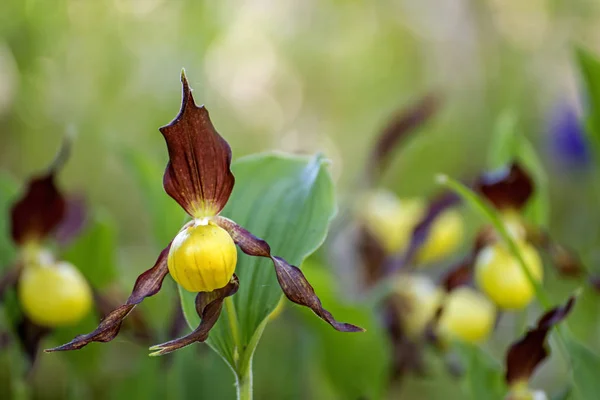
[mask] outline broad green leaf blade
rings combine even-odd
[[[570,336],[566,341],[567,349],[569,353],[571,363],[573,386],[572,393],[574,399],[583,400],[588,400],[597,399],[600,392],[600,381],[598,378],[598,371],[600,371],[600,358],[587,347]]]
[[[109,215],[103,212],[97,212],[92,216],[90,224],[81,235],[77,237],[64,253],[62,258],[72,263],[79,269],[92,285],[95,289],[99,289],[114,281],[116,277],[116,256],[115,252],[116,244],[116,230],[115,223]]]
[[[152,226],[155,239],[158,245],[165,247],[175,236],[183,224],[187,216],[180,206],[164,192],[162,185],[164,167],[155,162],[150,158],[134,150],[124,152],[124,159],[127,165],[130,169],[141,190],[145,205],[151,217]]]
[[[473,400],[485,399],[492,400],[504,400],[507,390],[504,380],[504,373],[501,364],[483,349],[477,346],[465,343],[455,343],[458,347],[465,366],[465,378],[467,387]]]
[[[229,201],[222,214],[233,220],[270,244],[273,254],[284,258],[289,262],[297,266],[321,245],[325,238],[330,222],[336,211],[333,184],[326,167],[328,162],[320,155],[312,157],[289,156],[281,154],[262,154],[238,160],[232,167],[236,180],[236,185]],[[282,295],[272,263],[269,259],[248,256],[239,252],[236,272],[240,281],[240,290],[233,297],[239,323],[242,349],[253,346],[246,351],[245,358],[251,355],[258,341],[262,322],[273,311]],[[225,307],[222,315],[210,334],[208,343],[233,367],[239,355],[234,354],[234,347],[227,321],[229,316]],[[199,319],[194,310],[194,300],[195,294],[180,290],[184,312],[190,326],[197,327]]]
[[[318,369],[322,371],[335,389],[340,398],[348,399],[355,398],[375,399],[382,398],[389,383],[392,350],[389,345],[387,334],[382,328],[376,317],[377,313],[371,307],[372,303],[350,304],[341,303],[336,296],[335,277],[320,264],[310,259],[302,265],[305,274],[317,292],[321,294],[321,299],[328,308],[338,319],[351,321],[366,329],[366,332],[356,335],[342,335],[317,319],[307,310],[302,312],[307,324],[312,328],[312,333],[316,335],[316,358],[319,364]]]
[[[16,250],[10,236],[10,209],[17,193],[19,186],[15,180],[10,176],[4,173],[0,173],[0,272],[9,265],[8,264],[14,260]]]
[[[517,146],[517,121],[514,112],[507,110],[501,114],[495,125],[490,147],[488,153],[488,167],[493,170],[501,167],[511,162],[514,158]]]
[[[600,59],[596,56],[582,48],[576,48],[576,58],[582,77],[587,96],[587,113],[586,130],[596,153],[596,157],[600,157]]]

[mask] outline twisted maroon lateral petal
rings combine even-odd
[[[72,350],[76,350],[81,348],[92,342],[108,342],[114,339],[119,332],[124,318],[131,312],[136,305],[140,303],[147,297],[153,296],[160,290],[164,279],[168,273],[167,258],[171,243],[160,254],[154,266],[140,275],[137,279],[132,292],[127,302],[111,312],[102,320],[97,329],[90,333],[85,335],[80,335],[76,337],[70,342],[61,346],[45,350],[47,352]]]
[[[547,358],[549,351],[546,346],[546,339],[548,334],[553,327],[565,319],[571,311],[575,303],[576,298],[572,295],[565,304],[554,308],[545,313],[538,321],[537,326],[526,333],[524,337],[511,345],[507,353],[506,360],[506,373],[505,378],[508,385],[521,381],[527,381],[541,362]]]
[[[528,173],[517,163],[513,164],[504,168],[483,175],[475,182],[475,189],[488,199],[497,209],[521,209],[527,202],[533,193],[534,189],[534,184]]]
[[[289,264],[283,259],[272,255],[270,248],[267,242],[255,236],[234,222],[224,217],[218,216],[213,221],[228,232],[243,252],[249,255],[269,258],[273,261],[278,281],[284,293],[289,300],[297,304],[309,307],[314,313],[327,322],[334,328],[339,331],[348,332],[361,332],[365,330],[352,324],[337,322],[332,314],[323,308],[320,300],[312,287],[299,268]]]
[[[28,182],[27,189],[23,196],[13,206],[11,210],[11,234],[14,241],[18,246],[31,239],[38,240],[44,238],[55,229],[62,220],[66,210],[66,202],[55,184],[55,175],[67,160],[70,152],[70,141],[65,138],[58,153],[47,172],[43,175],[32,179]]]
[[[232,279],[225,287],[209,292],[199,292],[196,298],[196,310],[201,319],[199,326],[192,332],[185,336],[165,343],[150,347],[151,356],[158,356],[167,354],[196,342],[204,342],[208,337],[210,331],[217,321],[221,313],[224,299],[235,294],[238,290],[239,286],[239,281],[237,276],[233,275]]]
[[[167,145],[170,160],[166,168],[163,180],[165,191],[185,209],[188,214],[196,217],[209,216],[218,214],[226,204],[234,185],[234,178],[230,168],[232,155],[229,145],[216,131],[209,117],[209,113],[204,106],[196,106],[186,76],[182,73],[181,79],[183,87],[183,98],[180,112],[175,119],[168,125],[160,128]]]
[[[154,342],[155,335],[154,331],[142,313],[135,309],[127,315],[127,319],[121,328],[120,333],[123,334],[127,334],[135,338],[136,342],[140,342],[147,344]],[[95,307],[101,321],[120,305],[121,301],[116,299],[123,298],[116,293],[101,293],[93,288],[93,295]]]

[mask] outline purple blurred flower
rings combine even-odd
[[[569,169],[584,169],[590,164],[591,158],[590,150],[584,129],[583,122],[573,105],[567,102],[560,102],[554,108],[549,118],[548,131],[548,146],[550,155],[552,159],[559,167]]]

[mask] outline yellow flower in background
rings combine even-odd
[[[387,254],[401,253],[408,249],[415,229],[418,225],[427,215],[428,205],[426,201],[420,198],[399,198],[393,193],[383,190],[379,190],[369,194],[363,203],[361,209],[361,215],[363,224],[367,230],[377,241]],[[464,238],[464,225],[463,218],[457,210],[449,209],[441,212],[432,223],[426,240],[420,247],[416,256],[416,262],[420,265],[428,264],[440,261],[457,250]]]
[[[503,243],[497,242],[483,248],[478,254],[475,263],[475,280],[479,288],[502,309],[521,309],[527,306],[532,300],[535,294],[535,289],[524,272],[518,260]],[[541,283],[543,276],[543,268],[541,259],[536,249],[528,243],[519,242],[519,248],[526,265],[534,279]]]
[[[47,327],[54,327],[75,324],[80,320],[90,311],[93,301],[91,288],[79,270],[69,263],[64,261],[45,261],[24,267],[17,287],[19,300],[25,314],[36,324]]]
[[[496,318],[496,310],[494,304],[490,301],[481,293],[467,286],[462,286],[450,292],[445,298],[440,318],[437,325],[437,333],[443,341],[452,339],[456,339],[471,343],[476,343],[485,341],[489,336],[493,330]]]
[[[442,303],[444,296],[443,290],[434,283],[430,278],[423,275],[413,274],[401,274],[395,279],[394,288],[394,292],[398,297],[399,303],[397,308],[400,312],[400,318],[404,332],[410,339],[416,339],[422,336],[428,324],[433,320],[438,309]]]
[[[426,204],[421,200],[416,198],[404,199],[399,199],[395,194],[383,190],[379,190],[368,195],[363,205],[362,210],[363,223],[368,231],[380,243],[387,253],[395,253],[406,249],[411,237],[414,228],[424,215]]]

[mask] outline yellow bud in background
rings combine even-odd
[[[209,222],[205,224],[198,224],[190,226],[181,231],[172,242],[168,257],[168,268],[173,279],[185,289],[191,292],[209,292],[223,287],[229,283],[234,273],[237,261],[237,252],[235,244],[230,235],[223,229]]]
[[[499,242],[482,249],[477,256],[475,263],[475,280],[479,288],[502,309],[522,309],[531,302],[535,294],[535,289],[524,272],[518,260],[505,245]],[[519,242],[518,247],[531,274],[539,283],[543,277],[543,270],[541,258],[534,247],[524,242]]]
[[[442,313],[438,322],[437,332],[442,340],[456,339],[471,343],[481,342],[487,339],[491,333],[495,324],[496,314],[496,310],[493,304],[484,295],[469,287],[459,287],[448,294],[444,302]]]
[[[401,274],[396,280],[394,286],[394,292],[399,298],[400,303],[398,308],[401,313],[400,318],[404,332],[409,338],[414,339],[420,337],[424,332],[427,326],[433,319],[443,299],[444,293],[442,289],[436,286],[434,282],[426,276],[418,275]]]
[[[450,255],[461,245],[464,235],[464,225],[462,216],[457,210],[447,210],[440,214],[433,223],[430,229],[429,235],[423,246],[419,249],[416,260],[420,263],[431,263],[439,261]]]
[[[369,195],[366,199],[361,210],[361,215],[363,223],[370,234],[382,245],[386,252],[391,253],[399,252],[406,249],[409,243],[414,228],[423,217],[426,206],[422,200],[418,199],[400,199],[392,193],[380,190]]]
[[[89,312],[92,304],[92,291],[82,274],[71,264],[67,262],[48,263],[44,261],[42,263],[27,265],[23,269],[18,286],[18,297],[25,314],[36,324],[48,327],[54,327],[75,324]]]

